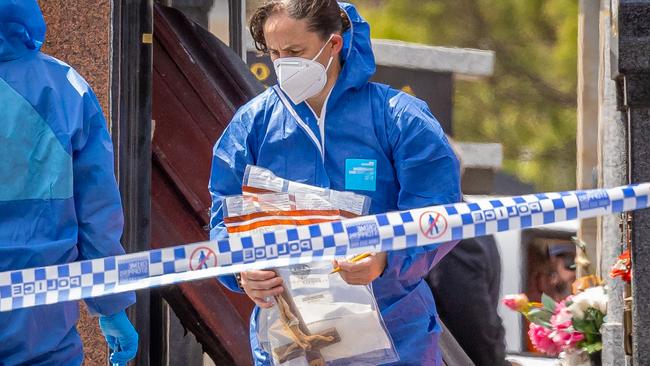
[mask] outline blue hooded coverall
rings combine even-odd
[[[70,66],[39,51],[45,37],[46,25],[36,0],[0,0],[0,271],[5,271],[59,264],[80,260],[124,254],[119,241],[122,233],[123,221],[121,202],[114,174],[112,144],[100,106],[91,88]],[[0,313],[0,365],[80,365],[83,360],[82,342],[75,328],[79,313],[77,301]],[[133,292],[86,300],[91,313],[110,316],[123,310],[136,301]]]
[[[279,98],[280,89],[270,88],[240,108],[214,148],[212,172],[209,188],[212,195],[211,239],[226,237],[221,199],[225,196],[241,193],[242,178],[247,163],[268,168],[280,177],[313,185],[363,194],[372,197],[371,214],[460,202],[459,165],[438,122],[423,101],[382,84],[368,82],[375,71],[375,62],[371,47],[369,26],[360,16],[354,6],[341,3],[353,26],[343,34],[344,46],[341,54],[342,70],[327,102],[324,133],[322,137],[316,118],[306,103],[295,105],[287,98]],[[433,296],[424,278],[431,268],[437,250],[426,248],[411,248],[388,253],[387,265],[382,275],[373,282],[373,289],[384,320],[396,346],[402,365],[436,365],[441,361],[437,344],[440,331]],[[251,342],[256,365],[269,365],[270,356],[259,347],[256,337],[257,307],[251,318]],[[240,291],[233,275],[219,278],[232,291]],[[290,109],[294,109],[299,119],[292,116]]]

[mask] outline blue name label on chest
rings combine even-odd
[[[345,190],[376,191],[377,171],[377,161],[370,159],[346,159],[345,170]]]

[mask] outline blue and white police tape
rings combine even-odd
[[[0,311],[5,311],[94,297],[230,274],[247,270],[277,267],[320,260],[325,260],[372,251],[390,251],[432,245],[511,230],[527,228],[569,220],[587,218],[618,212],[649,208],[650,183],[635,185],[608,189],[539,194],[454,204],[381,214],[294,228],[218,241],[191,244],[118,256],[52,266],[12,271],[0,273]]]

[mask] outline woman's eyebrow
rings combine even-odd
[[[293,50],[298,49],[302,49],[302,47],[298,45],[290,45],[292,44],[285,46],[280,49],[283,51]]]

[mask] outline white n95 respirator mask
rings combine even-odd
[[[327,72],[333,60],[333,56],[330,56],[327,67],[316,61],[333,36],[331,36],[313,59],[307,59],[299,57],[291,57],[279,58],[274,61],[274,67],[280,88],[284,91],[294,104],[299,104],[321,92],[325,87],[327,80]]]

